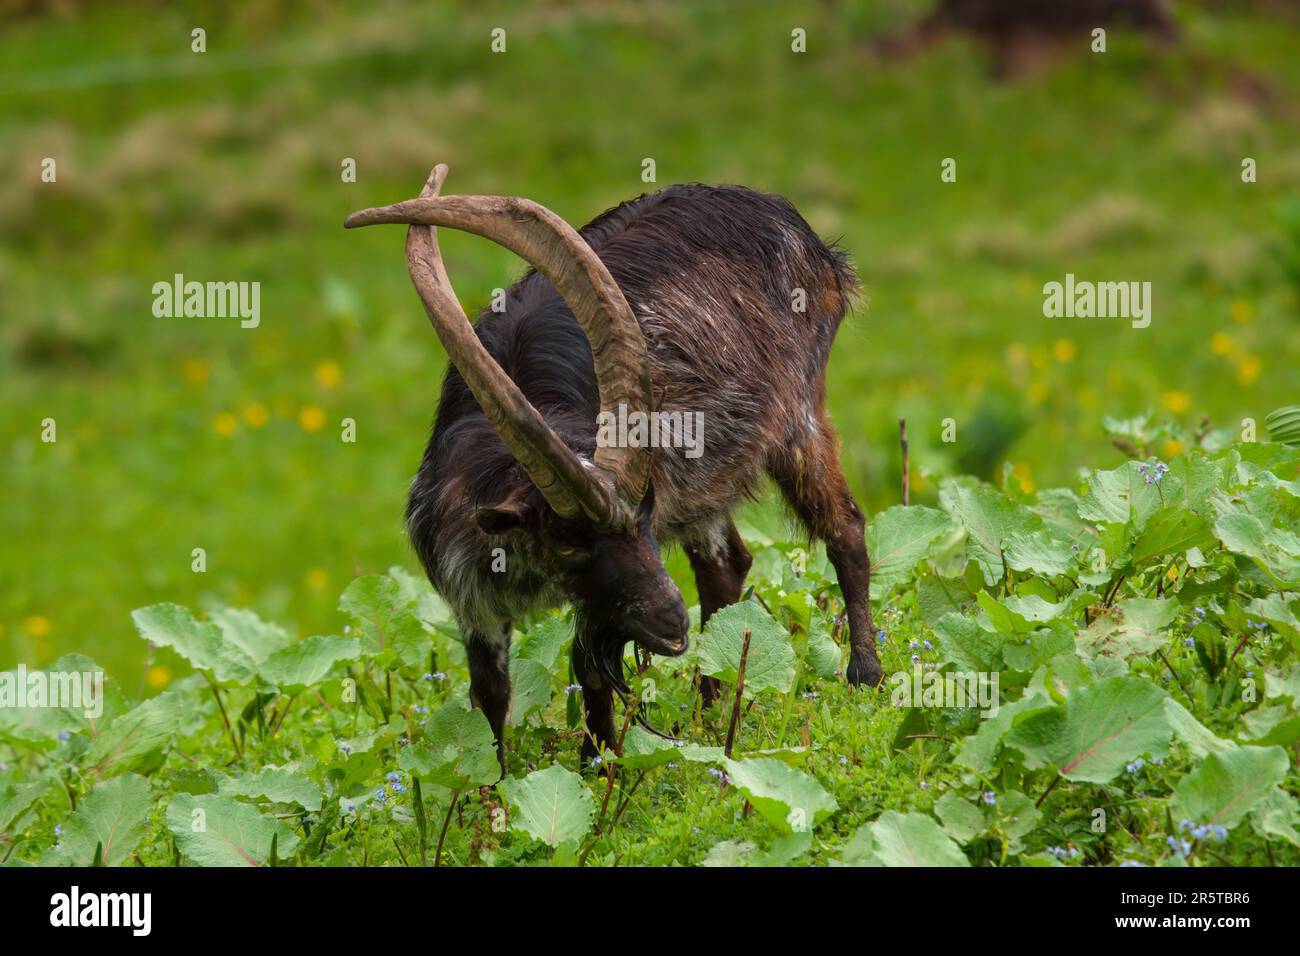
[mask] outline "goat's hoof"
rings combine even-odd
[[[860,686],[865,685],[873,689],[877,688],[883,681],[883,670],[878,660],[861,658],[852,654],[846,674],[849,685]]]

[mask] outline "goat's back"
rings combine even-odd
[[[754,489],[770,456],[804,440],[816,426],[829,350],[857,283],[847,256],[821,240],[787,200],[740,187],[691,185],[678,185],[631,200],[599,216],[580,231],[606,265],[638,319],[647,344],[656,404],[661,412],[703,413],[703,449],[698,458],[687,458],[681,448],[655,449],[652,474],[662,535],[680,538],[693,524],[717,516]],[[574,446],[589,454],[595,445],[595,420],[599,407],[591,353],[577,322],[549,281],[532,270],[508,290],[504,312],[484,311],[476,327],[480,340],[531,401]],[[455,427],[467,415],[483,416],[455,368],[449,370],[427,463],[456,461],[456,449],[437,445],[464,430],[481,446],[481,428]]]

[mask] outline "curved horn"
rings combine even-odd
[[[616,282],[587,242],[558,215],[530,200],[511,197],[436,195],[448,168],[439,163],[419,199],[353,213],[344,224],[349,228],[381,223],[406,223],[416,227],[444,226],[470,232],[495,241],[528,261],[556,287],[583,329],[592,350],[602,412],[617,415],[620,404],[629,412],[652,410],[648,357],[641,329]],[[594,457],[597,468],[609,476],[621,502],[634,508],[643,496],[648,483],[650,459],[648,448],[598,446]],[[433,238],[433,267],[436,281],[451,291]],[[510,381],[515,396],[527,406],[527,402]],[[462,323],[477,342],[457,304]],[[532,415],[541,418],[529,404]],[[496,367],[502,378],[511,381]]]
[[[583,511],[595,521],[610,522],[615,516],[616,506],[609,490],[586,469],[578,457],[562,441],[483,346],[459,303],[442,261],[435,230],[431,225],[412,224],[407,233],[406,250],[409,274],[442,345],[498,434],[553,509],[569,518]],[[421,202],[436,198],[449,170],[445,164],[435,166],[421,193]],[[345,224],[348,228],[369,223],[357,220],[363,213],[350,216]]]

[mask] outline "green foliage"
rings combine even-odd
[[[0,737],[0,847],[11,863],[191,865],[533,864],[872,865],[1247,864],[1300,862],[1300,810],[1294,752],[1300,741],[1300,600],[1281,574],[1293,528],[1300,452],[1272,444],[1188,450],[1162,468],[1126,466],[1082,476],[1080,487],[1011,495],[965,478],[944,484],[943,508],[890,508],[871,525],[889,595],[877,605],[878,645],[891,688],[873,694],[842,683],[843,603],[824,555],[783,539],[767,517],[748,527],[755,555],[750,598],[716,613],[688,656],[626,665],[641,720],[629,722],[621,748],[580,766],[581,732],[568,660],[572,616],[551,614],[520,622],[513,641],[514,707],[503,776],[489,723],[468,701],[468,671],[448,610],[425,583],[402,569],[358,578],[342,596],[346,635],[294,639],[292,631],[246,611],[214,606],[205,616],[165,603],[135,612],[140,637],[181,654],[197,671],[157,697],[135,703],[110,679],[98,719],[72,709],[8,710]],[[975,673],[998,682],[989,707],[945,697],[944,682]],[[734,753],[722,753],[746,629],[751,637]],[[693,682],[696,668],[723,681],[720,706],[701,713]],[[935,687],[936,699],[894,699],[913,678]],[[93,660],[69,655],[60,666],[95,671]]]

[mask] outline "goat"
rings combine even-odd
[[[473,702],[489,719],[504,768],[504,733],[510,698],[508,654],[513,622],[532,610],[574,604],[573,672],[581,687],[587,730],[584,759],[614,745],[613,691],[626,692],[622,669],[627,642],[659,655],[678,656],[688,647],[689,620],[682,596],[662,565],[659,543],[681,543],[696,578],[702,622],[739,598],[752,559],[729,514],[769,474],[810,536],[825,542],[845,599],[851,649],[847,680],[876,687],[883,676],[874,643],[863,518],[838,463],[838,439],[825,409],[826,365],[833,340],[858,285],[847,256],[822,241],[786,199],[734,186],[675,185],[621,204],[576,232],[556,214],[518,197],[439,196],[448,167],[438,164],[417,199],[351,214],[345,226],[406,223],[408,271],[450,361],[430,439],[410,492],[406,526],[431,582],[453,608],[466,648]],[[504,311],[485,310],[473,328],[460,307],[441,259],[435,225],[476,233],[514,251],[533,266],[506,294]],[[603,426],[651,411],[702,416],[708,439],[695,456],[644,441],[610,442]],[[704,678],[700,689],[707,707],[719,692],[715,680]]]

